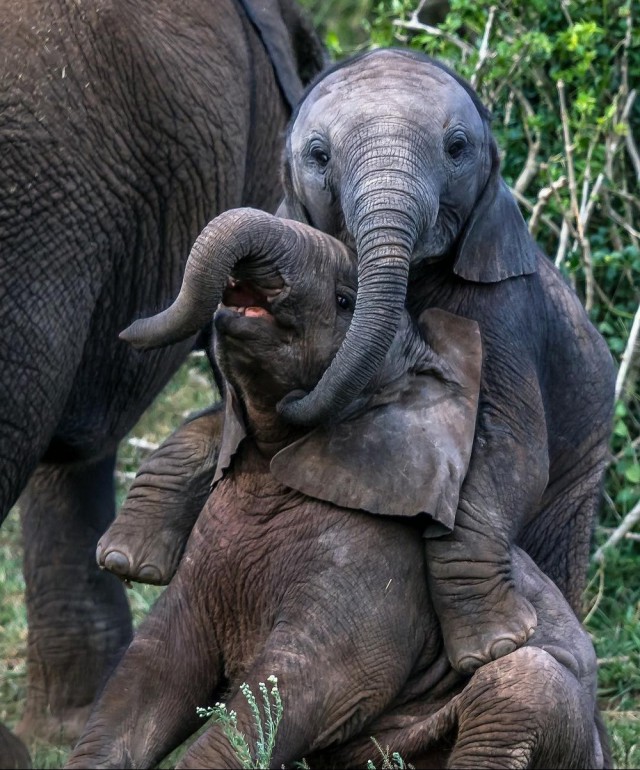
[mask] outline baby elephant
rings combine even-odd
[[[356,266],[346,247],[309,227],[245,209],[224,214],[209,225],[191,254],[195,260],[228,259],[232,276],[215,316],[215,354],[228,386],[223,435],[211,493],[199,515],[174,578],[140,628],[97,703],[68,767],[152,767],[200,726],[195,708],[224,699],[251,746],[258,739],[250,708],[239,687],[244,681],[255,692],[275,674],[285,709],[270,765],[276,769],[306,757],[310,767],[363,767],[377,753],[369,737],[373,735],[418,767],[603,767],[602,752],[594,718],[596,663],[591,643],[557,588],[517,548],[514,557],[516,583],[538,612],[537,634],[523,648],[488,664],[469,678],[451,669],[428,592],[421,532],[427,519],[432,527],[450,528],[473,439],[480,376],[481,348],[477,324],[439,310],[425,311],[416,326],[405,314],[380,374],[348,411],[309,432],[282,421],[277,407],[291,391],[310,390],[340,347],[351,319],[357,286]],[[214,723],[189,747],[179,766],[201,768],[242,766],[219,723]],[[219,427],[219,416],[204,414],[176,433],[173,443],[209,467],[207,434]],[[192,302],[212,286],[193,286]]]

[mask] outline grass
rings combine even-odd
[[[612,736],[615,763],[620,768],[640,767],[640,582],[638,578],[639,542],[625,541],[608,553],[603,568],[593,568],[584,606],[591,609],[587,627],[592,636],[600,662],[599,675],[599,699]],[[25,697],[26,677],[25,662],[27,629],[23,598],[24,588],[21,571],[21,547],[18,512],[14,510],[0,530],[0,720],[12,726],[18,722]],[[157,444],[179,425],[187,414],[207,406],[212,400],[211,380],[201,359],[192,357],[180,370],[153,406],[142,418],[130,436],[144,442],[123,443],[118,464],[120,479],[118,497],[121,503],[129,483],[127,475],[134,472],[147,449],[145,443]],[[30,746],[35,768],[61,768],[68,754],[68,747],[38,744]],[[134,585],[128,594],[136,624],[144,617],[163,588]],[[173,766],[171,758],[162,763],[166,767]]]

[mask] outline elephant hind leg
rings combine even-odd
[[[198,707],[205,707],[220,696],[220,688],[224,686],[221,652],[206,601],[202,600],[194,574],[185,577],[179,573],[163,593],[138,629],[133,640],[107,682],[92,711],[83,733],[67,762],[67,768],[107,767],[111,768],[154,767],[203,725],[197,711]]]
[[[602,475],[605,466],[602,460],[587,464],[588,472],[577,475],[568,473],[556,482],[551,482],[545,492],[541,509],[535,519],[528,523],[518,541],[518,545],[530,555],[541,570],[555,582],[579,618],[583,616],[583,592],[585,588],[593,528],[602,495]]]
[[[370,725],[367,735],[375,735],[380,745],[400,754],[403,760],[417,768],[449,767],[454,768],[605,768],[594,711],[594,700],[571,672],[550,654],[536,647],[524,647],[484,666],[472,676],[462,691],[437,710],[437,704],[424,704],[425,716],[398,713],[390,719],[384,717]],[[373,746],[361,737],[346,749],[350,766],[363,765],[369,757],[375,761]]]
[[[458,734],[449,762],[451,768],[524,768],[528,767],[603,768],[603,757],[594,717],[594,704],[575,677],[551,655],[539,648],[526,647],[479,669],[457,699]]]
[[[17,731],[19,735],[59,741],[75,742],[83,726],[96,693],[131,635],[130,612],[122,584],[112,576],[99,571],[95,562],[95,549],[98,538],[113,518],[115,505],[113,482],[114,457],[110,456],[98,462],[79,465],[40,465],[20,502],[25,555],[24,564],[28,624],[27,667],[28,684],[26,710]]]
[[[201,413],[181,426],[154,452],[143,462],[116,519],[99,541],[96,553],[98,565],[122,578],[139,582],[166,585],[174,575],[195,522],[209,494],[218,456],[224,416],[222,404]]]

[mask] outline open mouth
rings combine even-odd
[[[282,288],[267,288],[261,287],[248,280],[240,280],[230,277],[223,295],[222,304],[226,309],[246,317],[263,318],[273,318],[271,304],[282,292]]]

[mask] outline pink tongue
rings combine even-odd
[[[252,307],[247,307],[245,311],[244,315],[250,317],[257,317],[270,315],[267,310],[263,308],[258,306]]]

